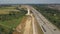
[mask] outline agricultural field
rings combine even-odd
[[[3,6],[1,7],[0,5],[0,34],[12,34],[12,33],[15,29],[21,22],[22,18],[24,17],[27,12],[26,10],[20,9],[17,7],[13,6],[9,6],[7,7]]]
[[[60,10],[52,9],[47,7],[47,5],[34,5],[33,7],[37,9],[35,10],[37,10],[45,16],[49,21],[60,29]]]
[[[9,11],[20,11],[15,9],[17,8],[13,6],[5,7],[1,6],[3,7],[0,7],[0,14],[9,14]]]

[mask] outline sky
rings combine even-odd
[[[60,5],[60,0],[0,0],[0,4],[48,4],[55,3],[59,3]]]

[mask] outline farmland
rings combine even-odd
[[[26,10],[20,9],[18,11],[17,7],[13,6],[7,6],[9,7],[3,6],[1,7],[0,5],[0,34],[12,34],[13,30],[15,30],[16,26],[21,23],[22,18],[24,17],[27,12]]]

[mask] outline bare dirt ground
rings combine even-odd
[[[31,16],[27,16],[23,18],[21,23],[16,27],[16,31],[13,32],[13,34],[32,34],[32,25],[31,20]]]
[[[24,28],[24,33],[22,34],[33,34],[32,31],[32,24],[31,20],[32,20],[31,16],[29,16],[26,22],[25,29]]]
[[[13,32],[13,34],[33,34],[33,27],[32,24],[33,26],[32,21],[32,17],[31,16],[27,16],[23,18],[21,23],[16,27],[16,31]],[[43,33],[40,27],[35,18],[34,17],[34,22],[35,26],[34,24],[35,28],[34,29],[36,29],[36,33],[39,34],[43,34]]]
[[[22,20],[20,24],[16,27],[16,30],[12,33],[15,34],[22,34],[25,26],[25,22],[27,18],[27,16],[25,16]]]

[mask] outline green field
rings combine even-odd
[[[26,10],[21,9],[17,9],[17,7],[10,6],[8,7],[1,7],[0,10],[0,34],[12,34],[13,30],[20,24],[22,19],[25,15],[27,12]]]
[[[10,11],[20,11],[16,9],[18,8],[13,6],[6,7],[2,7],[4,6],[0,7],[0,14],[9,14]]]
[[[37,10],[41,13],[50,21],[51,21],[51,23],[58,27],[60,30],[60,11],[58,10],[48,8],[47,5],[36,5],[32,7],[36,8],[36,10]]]

